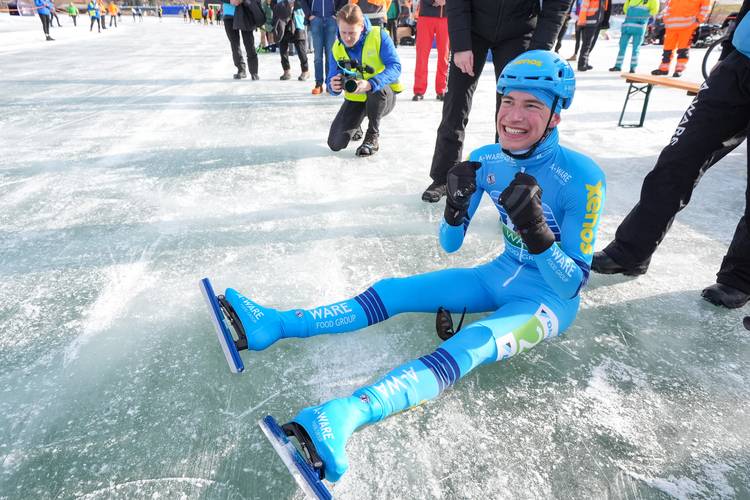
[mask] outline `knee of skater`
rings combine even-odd
[[[327,142],[329,147],[332,151],[339,151],[346,148],[348,144],[348,140],[344,137],[339,137],[339,138],[331,136],[329,137]]]

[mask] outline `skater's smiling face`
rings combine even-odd
[[[338,28],[340,37],[345,46],[352,48],[356,44],[360,37],[364,28],[364,24],[360,23],[351,24],[339,19],[338,24]]]
[[[502,96],[501,103],[497,116],[497,129],[500,143],[504,149],[514,152],[526,151],[546,133],[548,120],[550,129],[555,127],[560,121],[560,115],[555,113],[550,120],[550,108],[546,104],[530,93],[519,91],[514,91]]]

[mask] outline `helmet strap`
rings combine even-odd
[[[552,105],[547,123],[545,127],[545,131],[541,138],[534,143],[528,150],[522,153],[514,153],[505,148],[501,148],[502,152],[514,159],[519,160],[524,160],[530,158],[534,153],[536,149],[549,135],[551,131],[549,125],[554,115],[554,110],[556,107],[559,100],[559,96],[555,95]]]

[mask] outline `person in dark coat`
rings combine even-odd
[[[254,43],[253,31],[256,26],[256,22],[252,14],[251,5],[252,0],[230,0],[222,4],[225,31],[229,40],[234,64],[238,71],[233,75],[233,79],[242,79],[247,77],[245,66],[240,45],[240,36],[247,55],[247,63],[252,80],[258,80],[258,59]]]
[[[438,202],[445,193],[447,171],[461,160],[463,142],[474,92],[485,62],[488,51],[492,52],[496,82],[501,71],[508,62],[528,49],[552,50],[571,0],[477,0],[450,0],[446,3],[450,43],[452,54],[448,79],[448,89],[443,103],[442,118],[438,130],[430,174],[432,182],[422,195],[423,202]],[[502,97],[498,95],[496,99],[496,113]]]
[[[280,52],[283,73],[279,80],[291,80],[291,68],[289,60],[289,44],[292,43],[295,47],[300,62],[301,70],[298,80],[303,81],[309,79],[309,71],[306,44],[305,16],[302,8],[296,4],[294,0],[276,0],[273,8],[274,37],[277,41]]]

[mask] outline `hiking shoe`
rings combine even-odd
[[[648,268],[649,262],[641,263],[630,268],[625,267],[618,263],[603,251],[595,252],[592,260],[591,269],[593,271],[600,274],[622,274],[628,276],[637,276],[645,274]]]
[[[425,190],[422,195],[422,200],[426,202],[433,203],[439,202],[442,197],[446,195],[446,185],[443,183],[437,181],[433,181]]]
[[[701,294],[704,299],[715,305],[721,306],[732,309],[741,307],[747,303],[750,299],[750,295],[736,288],[720,283],[716,283],[704,289]]]
[[[379,149],[378,134],[368,130],[362,143],[357,149],[355,155],[361,157],[366,157],[374,155]]]

